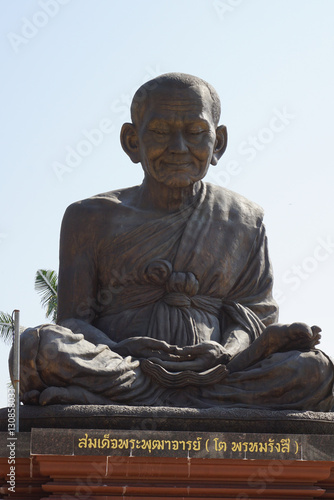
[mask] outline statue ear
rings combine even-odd
[[[221,157],[224,153],[226,149],[227,145],[227,137],[228,139],[227,130],[226,128],[223,124],[216,129],[216,141],[215,146],[212,157],[211,162],[212,165],[217,165],[218,162]]]
[[[137,133],[135,126],[131,123],[125,123],[122,127],[120,136],[122,148],[134,163],[139,163],[140,161],[139,143]]]

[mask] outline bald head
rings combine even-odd
[[[149,103],[150,97],[157,92],[170,88],[175,89],[186,89],[192,87],[207,90],[208,97],[211,101],[211,107],[213,120],[216,126],[218,125],[221,109],[219,96],[213,87],[208,83],[200,78],[191,75],[180,73],[168,73],[160,76],[145,83],[138,89],[133,98],[131,106],[131,118],[134,125],[138,126]]]

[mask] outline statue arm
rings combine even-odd
[[[79,202],[69,206],[65,213],[62,224],[60,239],[60,258],[58,285],[58,308],[57,323],[60,323],[69,318],[75,318],[91,324],[95,316],[94,306],[96,306],[97,286],[97,277],[96,264],[93,259],[96,253],[94,246],[96,228],[94,222],[96,215],[86,206]]]
[[[242,328],[233,328],[225,337],[224,343],[223,345],[229,355],[229,358],[232,359],[239,353],[245,350],[251,343],[251,336],[249,332],[241,329]]]
[[[262,334],[266,326],[276,322],[278,318],[278,307],[272,296],[273,278],[272,266],[269,257],[267,240],[264,225],[261,224],[245,266],[240,274],[239,278],[233,286],[228,296],[228,300],[225,306],[223,304],[221,325],[222,337],[222,344],[230,354],[232,358],[244,350]]]
[[[98,294],[96,256],[96,233],[99,227],[100,220],[98,207],[89,200],[75,203],[67,208],[62,223],[60,239],[60,258],[58,288],[58,301],[57,324],[68,328],[74,333],[82,333],[85,339],[95,345],[102,344],[106,345],[113,350],[116,345],[106,334],[92,325],[95,315],[98,310],[97,295]]]
[[[228,295],[230,300],[237,302],[251,311],[259,319],[262,324],[262,328],[278,321],[278,307],[272,295],[273,283],[273,272],[271,262],[269,256],[268,245],[265,227],[262,222],[259,228],[250,253],[246,263],[239,276],[239,278],[233,286]]]

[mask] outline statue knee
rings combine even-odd
[[[33,390],[40,391],[46,388],[46,386],[41,379],[38,372],[36,364],[40,339],[39,334],[39,327],[34,328],[27,328],[20,336],[20,394],[24,400],[24,394]],[[9,362],[9,368],[11,380],[13,381],[13,348],[10,353]]]
[[[312,350],[306,353],[304,353],[310,365],[310,376],[313,372],[313,378],[317,378],[318,380],[325,379],[330,379],[332,382],[334,379],[334,375],[333,364],[329,357],[320,350],[316,349],[317,350]]]

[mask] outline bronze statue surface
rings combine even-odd
[[[21,382],[22,400],[29,404],[114,404],[193,407],[228,406],[279,409],[330,411],[333,406],[333,363],[323,352],[315,348],[320,338],[318,327],[298,323],[279,325],[277,306],[272,297],[272,271],[268,253],[262,208],[227,189],[202,182],[210,164],[216,164],[225,151],[228,136],[224,125],[219,126],[220,102],[215,90],[200,78],[177,73],[164,75],[144,84],[135,94],[131,109],[132,123],[123,124],[121,135],[123,149],[134,163],[141,163],[145,178],[140,186],[104,193],[73,204],[66,211],[61,229],[57,325],[46,325],[25,331],[21,338]]]

